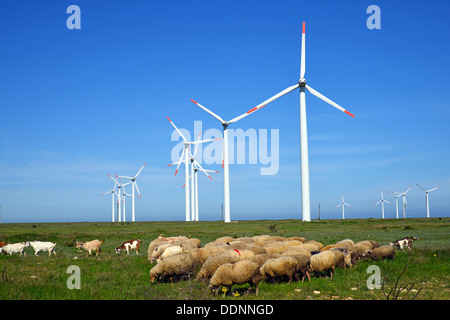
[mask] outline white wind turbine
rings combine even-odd
[[[386,191],[389,193],[393,196],[395,197],[396,207],[396,216],[397,220],[399,218],[398,213],[398,197],[400,197],[400,194],[394,194],[397,192],[391,191],[393,192]]]
[[[118,189],[117,195],[119,204],[118,207],[118,222],[122,222],[122,206],[120,205],[120,201],[122,198],[122,188],[126,185],[130,184],[132,182],[129,182],[125,184],[119,183],[114,177],[109,174],[107,175],[115,182]]]
[[[191,182],[191,221],[199,221],[198,206],[198,179],[197,174],[198,170],[203,172],[212,180],[211,176],[206,172],[220,173],[217,171],[211,170],[207,170],[203,169],[201,165],[195,160],[195,156],[199,147],[199,143],[197,143],[194,150],[193,154],[189,151],[190,155],[191,155],[190,159],[191,169],[191,178],[190,176]],[[200,131],[197,141],[200,141],[201,135]]]
[[[167,166],[177,164],[177,168],[175,172],[175,176],[177,173],[180,165],[183,161],[185,164],[185,182],[186,186],[185,191],[185,217],[186,221],[191,221],[191,217],[190,210],[191,210],[190,203],[190,199],[189,176],[189,152],[188,150],[190,145],[213,141],[222,139],[220,138],[204,140],[198,140],[194,142],[189,142],[175,125],[169,117],[166,117],[181,137],[183,141],[184,147],[179,161],[171,164]],[[183,159],[184,156],[184,161]]]
[[[395,193],[402,197],[403,213],[403,218],[406,218],[406,207],[407,205],[406,196],[405,196],[408,191],[413,187],[411,185],[407,190],[402,193],[394,192]]]
[[[105,193],[104,193],[100,195],[103,196],[110,193],[112,194],[112,222],[115,222],[115,194],[119,199],[119,196],[115,190],[117,185],[115,182],[114,188],[111,190]]]
[[[335,208],[339,208],[337,207],[342,206],[342,219],[345,219],[345,213],[344,211],[345,205],[351,207],[351,205],[350,205],[346,203],[345,204],[343,193],[342,194],[342,202]]]
[[[139,175],[145,166],[146,164],[145,162],[144,164],[138,172],[134,177],[122,176],[115,176],[119,178],[123,178],[131,180],[132,186],[132,195],[131,193],[132,199],[132,222],[135,222],[135,189],[136,189],[138,193],[140,198],[142,198],[140,193],[139,190],[136,180]]]
[[[305,73],[305,22],[303,22],[302,37],[300,79],[297,84],[289,87],[251,109],[245,113],[229,121],[225,121],[214,113],[193,100],[192,101],[222,123],[224,134],[223,148],[224,186],[224,206],[225,222],[230,222],[230,203],[229,180],[228,157],[228,142],[227,129],[230,124],[239,120],[260,109],[269,103],[300,87],[300,129],[301,151],[301,167],[302,221],[311,221],[310,198],[309,173],[308,147],[305,93],[305,88],[312,94],[343,112],[353,117],[356,117],[348,111],[307,85],[304,77]]]
[[[121,199],[122,201],[123,210],[122,217],[123,217],[122,221],[125,222],[126,222],[126,196],[133,197],[133,203],[134,201],[134,196],[131,194],[126,193],[125,189],[125,185],[130,184],[128,183],[122,186],[123,190]]]
[[[429,204],[428,193],[435,190],[439,188],[440,186],[434,188],[429,190],[427,190],[419,185],[417,183],[416,185],[418,186],[426,192],[426,198],[427,214],[427,218],[429,218]]]
[[[198,171],[202,171],[203,172],[212,180],[211,176],[207,173],[209,172],[214,173],[220,173],[219,171],[204,169],[202,167],[194,158],[194,162],[193,173],[189,178],[191,182],[192,185],[191,190],[191,198],[194,204],[194,207],[192,215],[192,221],[199,221],[199,215],[198,194],[198,179],[197,175]],[[185,188],[185,184],[181,187]]]
[[[391,204],[389,201],[385,200],[384,200],[383,196],[383,192],[381,188],[381,200],[378,201],[374,206],[378,205],[381,201],[382,213],[382,219],[384,219],[384,202],[388,202],[386,203]]]

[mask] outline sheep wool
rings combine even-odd
[[[192,274],[194,272],[195,264],[195,259],[191,254],[187,253],[180,254],[168,257],[161,261],[150,270],[150,279],[151,283],[159,280],[163,281],[169,278],[172,283],[173,278],[180,277]]]
[[[258,270],[258,266],[256,263],[246,260],[242,260],[244,261],[239,261],[233,264],[229,263],[220,266],[214,273],[210,280],[209,286],[212,291],[217,293],[220,286],[228,287],[231,291],[232,286],[235,284],[241,285],[242,284],[250,283],[250,287],[255,286],[256,290],[256,294],[258,294],[258,285],[260,278]]]
[[[332,279],[337,260],[335,255],[333,252],[329,251],[324,251],[317,254],[311,256],[310,261],[310,272],[313,273],[321,273],[325,272],[330,273]]]
[[[275,258],[267,260],[261,267],[259,270],[262,277],[268,280],[272,280],[273,284],[278,279],[288,278],[290,283],[292,282],[292,278],[296,272],[297,266],[297,261],[293,258],[289,256],[280,256],[279,258]]]
[[[386,246],[376,247],[375,249],[367,251],[369,256],[372,260],[376,261],[384,259],[394,259],[395,257],[395,252],[394,248],[388,245],[384,245]]]

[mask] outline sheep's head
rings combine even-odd
[[[151,272],[150,275],[150,282],[153,283],[159,279],[157,278],[159,278],[157,273],[155,272]]]

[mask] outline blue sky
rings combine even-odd
[[[407,217],[422,217],[426,215],[425,194],[415,183],[428,189],[441,186],[430,194],[430,216],[449,216],[450,196],[449,106],[450,4],[445,1],[289,1],[88,1],[9,1],[0,3],[0,200],[3,222],[111,221],[111,198],[99,196],[114,186],[108,174],[133,175],[147,162],[138,182],[143,199],[136,199],[136,220],[184,220],[184,169],[175,177],[170,154],[179,141],[171,141],[173,129],[165,116],[170,117],[178,127],[194,132],[194,121],[201,121],[202,131],[222,129],[217,121],[189,101],[191,97],[229,121],[299,80],[301,23],[306,20],[306,78],[309,85],[356,115],[353,119],[308,93],[306,97],[309,141],[312,218],[317,217],[317,207],[320,202],[322,218],[341,218],[341,210],[336,208],[343,193],[351,208],[346,208],[346,218],[381,218],[381,207],[373,207],[380,197],[380,189],[401,192],[414,185],[408,195]],[[256,130],[279,131],[279,169],[276,175],[261,175],[262,162],[231,165],[231,220],[301,218],[299,108],[298,91],[294,91],[235,124],[230,129]],[[220,205],[223,201],[223,174],[214,174],[211,182],[205,175],[199,178],[200,220],[220,220]],[[81,10],[81,30],[69,30],[66,25],[68,5],[77,4]],[[366,25],[368,5],[377,4],[381,10],[381,30],[369,30]],[[395,217],[395,205],[386,205],[386,218]],[[218,163],[204,166],[221,171]],[[384,198],[394,203],[392,195],[386,194]]]

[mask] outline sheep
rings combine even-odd
[[[167,248],[174,246],[173,244],[168,243],[164,243],[154,247],[153,251],[150,256],[150,259],[148,259],[152,262],[156,261],[159,257],[161,255],[162,255]]]
[[[165,249],[164,251],[157,259],[158,262],[164,259],[165,258],[178,254],[182,253],[183,252],[183,248],[181,246],[175,245],[176,246],[172,246]]]
[[[367,251],[368,256],[373,260],[376,261],[384,259],[394,259],[395,257],[395,252],[394,247],[393,247],[389,245],[385,245],[385,246],[378,247]]]
[[[194,257],[188,253],[183,253],[168,257],[156,264],[150,271],[150,282],[152,283],[156,282],[163,281],[170,279],[170,283],[173,284],[173,279],[191,275],[194,271],[196,265]]]
[[[35,252],[35,256],[38,256],[38,252],[41,251],[47,251],[50,257],[52,253],[55,255],[56,255],[55,249],[56,243],[49,242],[33,241],[28,241],[27,243],[26,241],[26,246],[32,246]]]
[[[10,255],[10,256],[14,253],[19,253],[19,254],[21,257],[23,253],[24,257],[26,257],[25,249],[28,245],[24,242],[20,242],[22,243],[7,244],[5,245],[0,248],[0,252],[4,252]]]
[[[251,261],[243,260],[244,261],[239,261],[233,264],[231,263],[227,263],[218,267],[211,278],[209,283],[209,287],[212,291],[217,293],[220,286],[227,287],[230,291],[234,284],[240,285],[244,284],[249,283],[250,285],[248,292],[250,292],[252,286],[255,286],[256,295],[258,295],[258,284],[260,280],[260,275],[257,264]]]
[[[311,252],[307,250],[303,247],[301,245],[299,246],[293,246],[286,249],[281,255],[287,255],[302,254],[307,256],[308,257],[312,256],[311,255]]]
[[[234,256],[226,254],[218,254],[220,255],[213,256],[207,259],[203,264],[201,268],[197,274],[197,279],[201,282],[205,282],[211,278],[214,273],[220,266],[225,264],[228,263],[233,263],[239,260]]]
[[[360,241],[355,244],[351,254],[352,264],[354,264],[359,260],[366,257],[366,253],[368,250],[372,250],[373,246],[372,242],[371,242],[367,240],[363,240],[365,241]]]
[[[308,282],[310,282],[310,275],[308,270],[310,265],[310,257],[307,256],[302,254],[294,254],[289,256],[293,258],[297,261],[296,270],[296,275],[300,274],[302,282],[304,281],[305,277],[305,275],[308,279]],[[298,278],[298,276],[295,277]]]
[[[309,272],[312,273],[320,273],[327,272],[327,274],[330,274],[330,278],[332,279],[337,259],[334,253],[330,251],[324,251],[317,254],[311,256],[310,261],[310,265]]]
[[[161,239],[156,239],[152,241],[151,241],[149,245],[147,253],[148,259],[148,260],[152,262],[153,260],[152,255],[155,248],[163,244],[167,244],[167,242]]]
[[[240,250],[234,249],[230,249],[213,255],[221,255],[223,254],[232,256],[235,260],[235,261],[242,260],[248,260],[252,259],[255,255],[252,251],[246,249]]]
[[[102,254],[100,247],[104,241],[104,240],[101,241],[96,239],[89,242],[85,242],[77,241],[76,244],[76,248],[84,248],[82,249],[86,250],[86,256],[91,255],[92,255],[92,252],[95,251],[97,257],[100,252]]]
[[[275,258],[267,260],[259,269],[260,273],[263,278],[269,280],[270,278],[274,284],[277,279],[289,278],[289,285],[292,281],[292,277],[295,275],[296,277],[297,265],[297,260],[289,256],[280,256],[279,258]]]
[[[273,258],[277,258],[281,256],[280,253],[266,253],[262,254],[258,254],[253,257],[250,261],[254,262],[258,264],[259,268],[268,260]]]
[[[336,267],[344,268],[349,267],[349,268],[352,267],[351,255],[351,251],[350,251],[347,249],[338,247],[333,249],[329,251],[332,251],[338,257],[339,261],[338,263],[337,261]],[[340,258],[340,254],[336,253],[336,251],[339,252],[341,252],[343,256],[344,257]]]
[[[205,245],[205,246],[196,250],[194,254],[195,254],[196,259],[198,260],[200,264],[203,264],[209,257],[222,252],[226,251],[226,247],[225,246]]]

